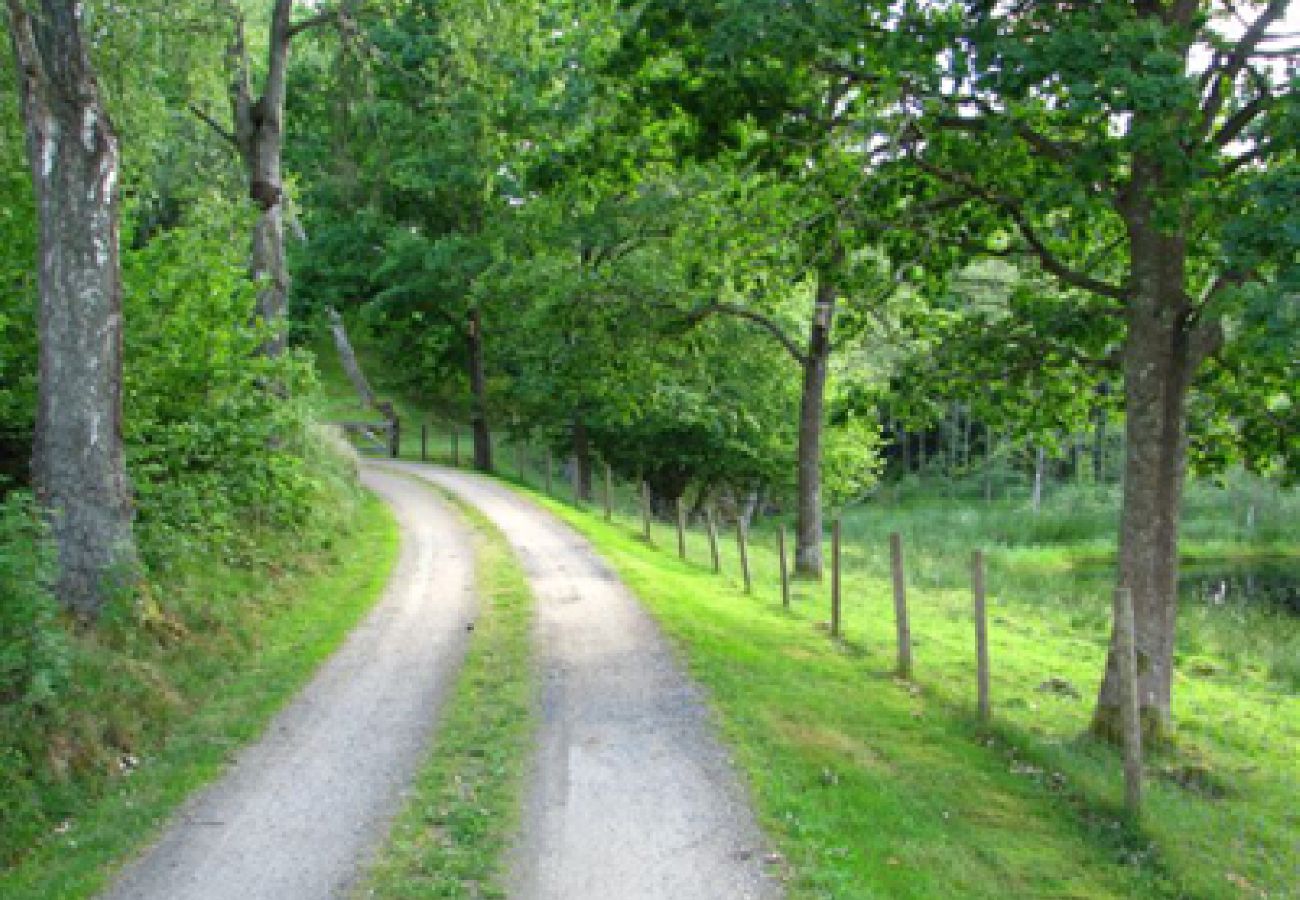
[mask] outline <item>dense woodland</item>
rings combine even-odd
[[[824,517],[909,476],[987,479],[1004,471],[1122,485],[1117,580],[1134,594],[1143,715],[1151,737],[1170,726],[1181,500],[1186,479],[1242,469],[1283,485],[1300,473],[1300,104],[1296,17],[1287,0],[1043,2],[412,0],[6,0],[9,44],[0,80],[0,700],[18,717],[38,717],[72,678],[65,633],[168,622],[167,573],[185,553],[257,561],[259,536],[273,531],[308,544],[342,529],[356,501],[347,458],[315,408],[313,351],[329,352],[327,314],[337,310],[391,381],[440,421],[470,428],[476,467],[493,471],[494,433],[549,446],[589,492],[598,465],[647,484],[665,515],[681,500],[697,512],[719,498],[792,516],[798,573],[821,578]],[[1119,700],[1113,661],[1097,695],[1094,730],[1114,737]]]

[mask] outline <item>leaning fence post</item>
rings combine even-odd
[[[682,498],[679,496],[676,502],[676,515],[677,537],[679,556],[683,561],[687,558],[686,545],[686,532],[685,511]]]
[[[420,441],[421,451],[421,462],[427,462],[427,444],[428,428],[427,423],[421,423],[421,437]]]
[[[1125,806],[1131,816],[1138,817],[1141,811],[1143,771],[1141,721],[1136,658],[1135,626],[1131,590],[1121,586],[1115,593],[1116,647],[1118,658],[1121,701],[1121,724],[1123,732],[1125,788]]]
[[[396,459],[400,457],[400,420],[395,414],[390,421],[389,437],[390,441],[389,453],[391,458]]]
[[[747,552],[746,529],[743,518],[738,516],[736,524],[739,553],[745,592],[752,593],[752,583]]]
[[[891,567],[897,638],[897,669],[899,676],[910,677],[912,673],[912,664],[910,626],[908,615],[901,534],[894,532],[889,535]]]
[[[786,536],[785,525],[781,524],[778,531],[778,552],[779,556],[782,602],[784,608],[789,609],[790,605],[790,588],[786,546]]]
[[[650,487],[648,482],[642,481],[642,500],[643,522],[644,537],[647,543],[653,543],[651,530],[652,522],[651,497]]]
[[[604,469],[605,474],[604,487],[604,498],[605,520],[612,523],[613,514],[612,485],[612,470],[610,465],[606,463]]]
[[[832,637],[840,637],[841,629],[841,520],[837,517],[832,524],[832,570],[831,625],[830,632]]]
[[[715,574],[721,571],[716,522],[712,508],[706,508],[706,522],[710,548],[712,567]]]
[[[981,722],[988,723],[991,717],[990,686],[985,595],[985,571],[984,556],[981,550],[975,550],[972,555],[971,570],[976,638],[977,666],[978,712]]]

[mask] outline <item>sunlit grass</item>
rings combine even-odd
[[[709,573],[707,539],[697,530],[688,535],[688,563],[677,561],[675,529],[656,522],[653,548],[639,538],[640,520],[622,516],[611,527],[595,513],[545,501],[592,538],[679,644],[694,674],[711,692],[724,730],[750,780],[764,821],[790,860],[796,897],[1182,897],[1284,896],[1293,886],[1296,843],[1300,828],[1295,807],[1300,710],[1295,694],[1269,675],[1266,652],[1228,660],[1218,621],[1192,623],[1196,654],[1181,642],[1175,699],[1180,738],[1170,754],[1150,761],[1146,816],[1140,828],[1124,822],[1119,762],[1110,749],[1082,739],[1104,659],[1108,625],[1105,587],[1095,596],[1057,596],[1045,574],[1065,551],[1045,550],[1045,570],[994,554],[988,582],[995,724],[985,731],[974,720],[974,640],[966,575],[970,550],[945,524],[863,509],[846,521],[844,640],[830,641],[823,626],[829,615],[826,585],[797,581],[792,611],[781,609],[773,534],[758,528],[751,539],[755,594],[742,593],[734,531],[723,530],[723,578]],[[897,526],[906,536],[916,677],[913,683],[894,679],[894,627],[884,535]]]

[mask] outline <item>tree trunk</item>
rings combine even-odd
[[[233,141],[243,161],[249,194],[259,211],[253,230],[249,275],[258,286],[257,306],[258,316],[270,332],[260,349],[263,354],[271,357],[282,355],[286,345],[285,319],[290,282],[284,250],[283,195],[281,164],[288,56],[293,33],[290,20],[293,0],[274,0],[268,47],[267,74],[261,98],[253,99],[242,19],[237,19],[235,36],[229,54],[235,66],[231,86],[231,100],[234,125]]]
[[[1043,446],[1037,446],[1035,450],[1035,460],[1031,501],[1032,511],[1036,514],[1040,511],[1044,485],[1046,456]]]
[[[1145,737],[1156,743],[1166,736],[1171,722],[1172,669],[1177,605],[1179,520],[1186,467],[1186,403],[1192,372],[1221,336],[1216,323],[1190,324],[1192,304],[1185,291],[1186,251],[1182,236],[1162,233],[1156,221],[1152,196],[1160,178],[1159,164],[1138,157],[1123,208],[1130,247],[1132,296],[1127,307],[1127,333],[1123,365],[1126,418],[1126,446],[1118,557],[1118,585],[1131,590],[1134,610],[1139,697]],[[1092,726],[1095,733],[1114,741],[1120,736],[1120,690],[1114,632]]]
[[[357,393],[364,408],[376,408],[376,398],[356,357],[341,316],[336,310],[330,308],[326,310],[337,350],[344,370]]]
[[[1104,485],[1106,477],[1106,465],[1108,434],[1108,410],[1100,401],[1094,413],[1093,466],[1094,481],[1098,485]],[[1104,385],[1100,395],[1105,396]]]
[[[576,469],[576,486],[580,500],[584,502],[590,502],[592,497],[592,464],[589,433],[585,422],[580,415],[575,415],[572,421],[571,436],[573,458]]]
[[[484,361],[484,322],[481,311],[475,306],[469,313],[465,330],[465,347],[468,351],[469,365],[469,431],[473,435],[474,449],[474,468],[481,472],[491,472],[491,431],[487,426],[487,373]]]
[[[491,472],[493,468],[491,438],[487,410],[487,393],[481,311],[476,306],[468,313],[467,330],[468,370],[471,394],[470,418],[473,443],[474,468],[483,472]]]
[[[111,591],[135,577],[136,556],[132,531],[132,505],[122,446],[122,322],[117,197],[119,166],[117,138],[101,102],[99,88],[80,34],[80,3],[69,0],[42,0],[34,16],[17,0],[8,0],[10,30],[17,64],[23,116],[39,217],[39,385],[33,456],[34,487],[39,504],[48,515],[58,552],[57,594],[64,605],[80,616],[95,617]]]
[[[796,543],[795,570],[797,574],[820,579],[822,570],[821,452],[824,398],[831,346],[830,339],[837,299],[836,287],[828,277],[822,276],[818,282],[807,351],[802,360],[803,374],[798,442]]]

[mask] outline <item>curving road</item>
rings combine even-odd
[[[510,877],[510,895],[518,900],[735,900],[781,896],[780,884],[763,874],[764,843],[727,756],[715,739],[702,697],[684,676],[655,624],[582,538],[564,524],[499,483],[464,472],[396,462],[389,467],[427,478],[480,509],[506,536],[523,564],[538,602],[538,644],[542,713],[532,779]]]
[[[427,748],[442,698],[461,665],[476,607],[472,591],[473,549],[466,527],[427,490],[407,478],[365,467],[362,480],[392,507],[402,528],[402,551],[383,599],[295,700],[273,720],[262,739],[242,753],[226,776],[185,806],[156,845],[125,870],[104,896],[108,900],[317,900],[347,896],[380,841]]]

